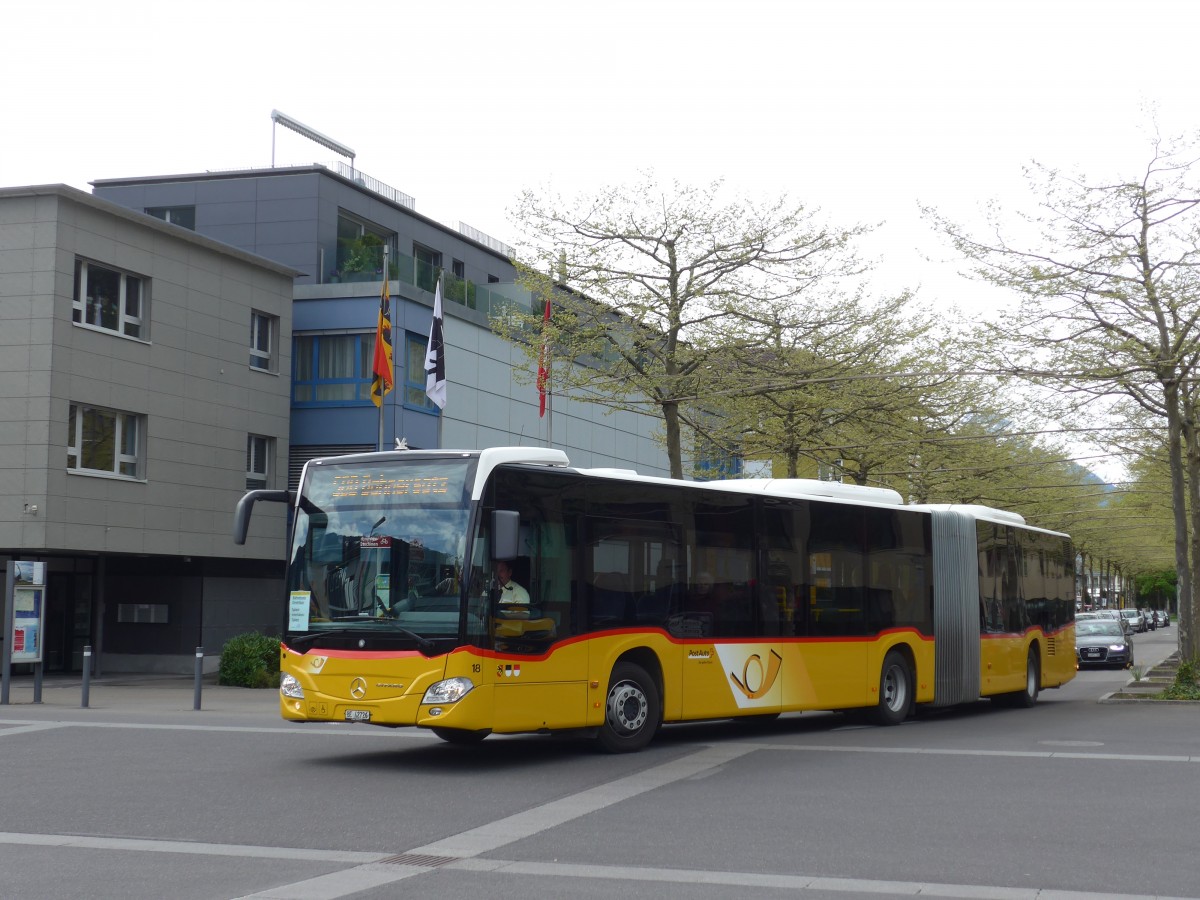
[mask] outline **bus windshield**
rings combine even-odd
[[[470,508],[469,486],[475,467],[475,459],[425,459],[411,461],[333,460],[310,464],[303,482],[292,537],[287,575],[288,607],[287,635],[356,631],[423,639],[455,637],[459,633],[461,582]]]

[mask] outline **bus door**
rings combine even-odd
[[[528,602],[512,603],[513,591],[505,591],[497,576],[497,560],[491,556],[492,540],[486,530],[475,540],[472,582],[479,585],[483,596],[480,600],[487,631],[483,643],[493,651],[484,668],[494,687],[494,732],[509,732],[584,727],[587,714],[587,643],[571,639],[577,632],[573,613],[569,547],[562,521],[547,520],[529,501],[532,485],[527,481],[513,487],[526,502],[521,503],[516,492],[505,497],[500,491],[508,482],[499,476],[497,486],[499,496],[521,510],[516,557],[504,559],[511,571],[511,580],[528,595]]]
[[[807,604],[806,615],[806,641],[802,644],[812,699],[803,701],[807,708],[839,708],[868,703],[867,686],[872,681],[867,670],[869,652],[866,592],[866,557],[864,553],[864,517],[863,508],[813,502],[811,506],[811,534],[808,547],[806,571]]]
[[[689,541],[682,620],[698,633],[683,646],[683,715],[688,719],[779,713],[782,709],[785,659],[777,621],[768,628],[762,604],[761,588],[756,577],[755,536],[757,532],[753,505],[745,498],[732,495],[696,501],[693,511],[694,530]]]

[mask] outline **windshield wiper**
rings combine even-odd
[[[432,651],[435,645],[432,640],[426,638],[408,629],[401,626],[393,626],[394,630],[414,640],[422,651],[427,653]]]
[[[327,632],[316,631],[305,634],[298,635],[289,639],[286,643],[290,646],[296,646],[310,642],[327,633]]]

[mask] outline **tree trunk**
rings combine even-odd
[[[1192,659],[1195,655],[1192,636],[1193,611],[1196,605],[1193,595],[1193,580],[1189,557],[1187,493],[1195,494],[1197,487],[1196,477],[1200,472],[1200,460],[1192,450],[1196,445],[1193,434],[1187,442],[1188,450],[1187,466],[1192,476],[1189,487],[1185,481],[1183,452],[1184,424],[1180,403],[1180,394],[1177,382],[1169,382],[1164,385],[1168,427],[1169,464],[1171,473],[1173,517],[1175,529],[1175,556],[1178,582],[1179,608],[1177,638],[1182,659]],[[1196,503],[1191,506],[1195,515]],[[1190,427],[1186,430],[1190,433],[1195,430]],[[1193,542],[1197,539],[1193,533]]]
[[[681,444],[681,431],[677,401],[663,401],[661,405],[665,427],[666,447],[670,470],[670,477],[677,479],[683,479]]]
[[[1194,567],[1200,564],[1200,448],[1195,421],[1189,417],[1182,424],[1181,432],[1186,452],[1187,477],[1174,478],[1174,459],[1172,459],[1172,482],[1183,481],[1186,485],[1187,506],[1190,513],[1190,542],[1191,566],[1185,566],[1179,577],[1177,628],[1177,640],[1182,660],[1194,660],[1198,656],[1195,635],[1197,600],[1195,593],[1196,587],[1200,582],[1200,573]],[[1179,441],[1174,441],[1174,452],[1178,452]],[[1180,528],[1177,514],[1176,519],[1177,535]]]

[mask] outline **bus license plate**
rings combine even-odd
[[[348,709],[344,713],[346,721],[368,722],[372,716],[370,710]]]

